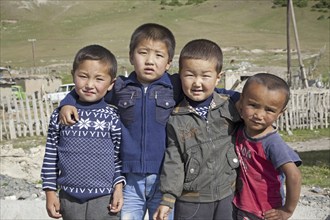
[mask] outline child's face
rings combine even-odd
[[[189,98],[194,101],[202,101],[207,99],[213,92],[215,88],[218,84],[221,77],[221,73],[217,73],[216,68],[216,62],[214,59],[213,61],[197,59],[183,59],[182,62],[182,67],[180,71],[180,76],[182,84],[182,88],[185,95]]]
[[[84,60],[79,66],[73,74],[73,80],[75,84],[75,90],[79,96],[79,100],[85,102],[94,102],[99,100],[104,97],[107,91],[111,89],[113,85],[111,77],[108,72],[109,66],[97,60]]]
[[[169,60],[169,56],[167,48],[165,43],[161,41],[145,40],[140,42],[130,56],[130,61],[133,66],[135,71],[137,75],[137,78],[139,82],[148,84],[154,81],[159,79],[164,73],[164,72],[170,68],[171,63]]]
[[[283,109],[284,104],[286,99],[285,93],[281,90],[270,90],[266,87],[260,83],[252,82],[245,91],[246,91],[241,97],[240,104],[241,116],[245,123],[246,131],[249,136],[254,137],[260,137],[265,135],[273,130],[272,123],[278,119],[285,109]]]

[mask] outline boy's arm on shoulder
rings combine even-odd
[[[75,90],[74,89],[68,93],[63,100],[61,100],[59,107],[60,108],[66,105],[70,105],[75,106],[76,102],[79,97]]]
[[[219,93],[220,94],[224,94],[229,95],[230,99],[235,103],[239,100],[240,96],[240,93],[236,91],[232,90],[227,90],[223,88],[215,88],[215,92]]]
[[[180,77],[178,73],[173,73],[175,74],[169,74],[170,79],[173,87],[173,97],[177,105],[182,99],[183,101],[184,94],[182,90],[181,82]]]

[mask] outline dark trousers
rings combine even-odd
[[[213,202],[203,203],[199,203],[185,202],[177,200],[175,204],[175,210],[174,219],[177,220],[187,220],[185,219],[194,220],[232,220],[233,210],[233,203],[232,205],[233,198],[233,194],[223,199]]]
[[[120,213],[114,214],[110,213],[108,207],[110,203],[111,197],[110,195],[105,196],[89,200],[83,203],[73,197],[70,196],[62,190],[61,190],[59,194],[60,202],[60,212],[62,215],[63,220],[120,220]]]

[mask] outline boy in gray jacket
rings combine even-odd
[[[182,50],[179,59],[179,73],[185,98],[173,111],[167,124],[167,147],[160,180],[160,188],[163,194],[162,202],[154,215],[154,219],[166,219],[175,203],[174,213],[175,219],[232,219],[232,203],[235,187],[236,173],[239,163],[234,146],[235,141],[232,135],[236,122],[240,121],[240,117],[233,103],[228,96],[213,92],[220,80],[223,60],[223,55],[221,49],[216,43],[203,39],[190,41]]]

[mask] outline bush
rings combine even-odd
[[[293,5],[300,8],[307,7],[308,5],[308,0],[293,0]],[[286,7],[287,5],[287,0],[273,0],[273,4],[280,7]]]
[[[320,1],[311,7],[313,8],[326,8],[330,9],[330,0],[318,0]]]

